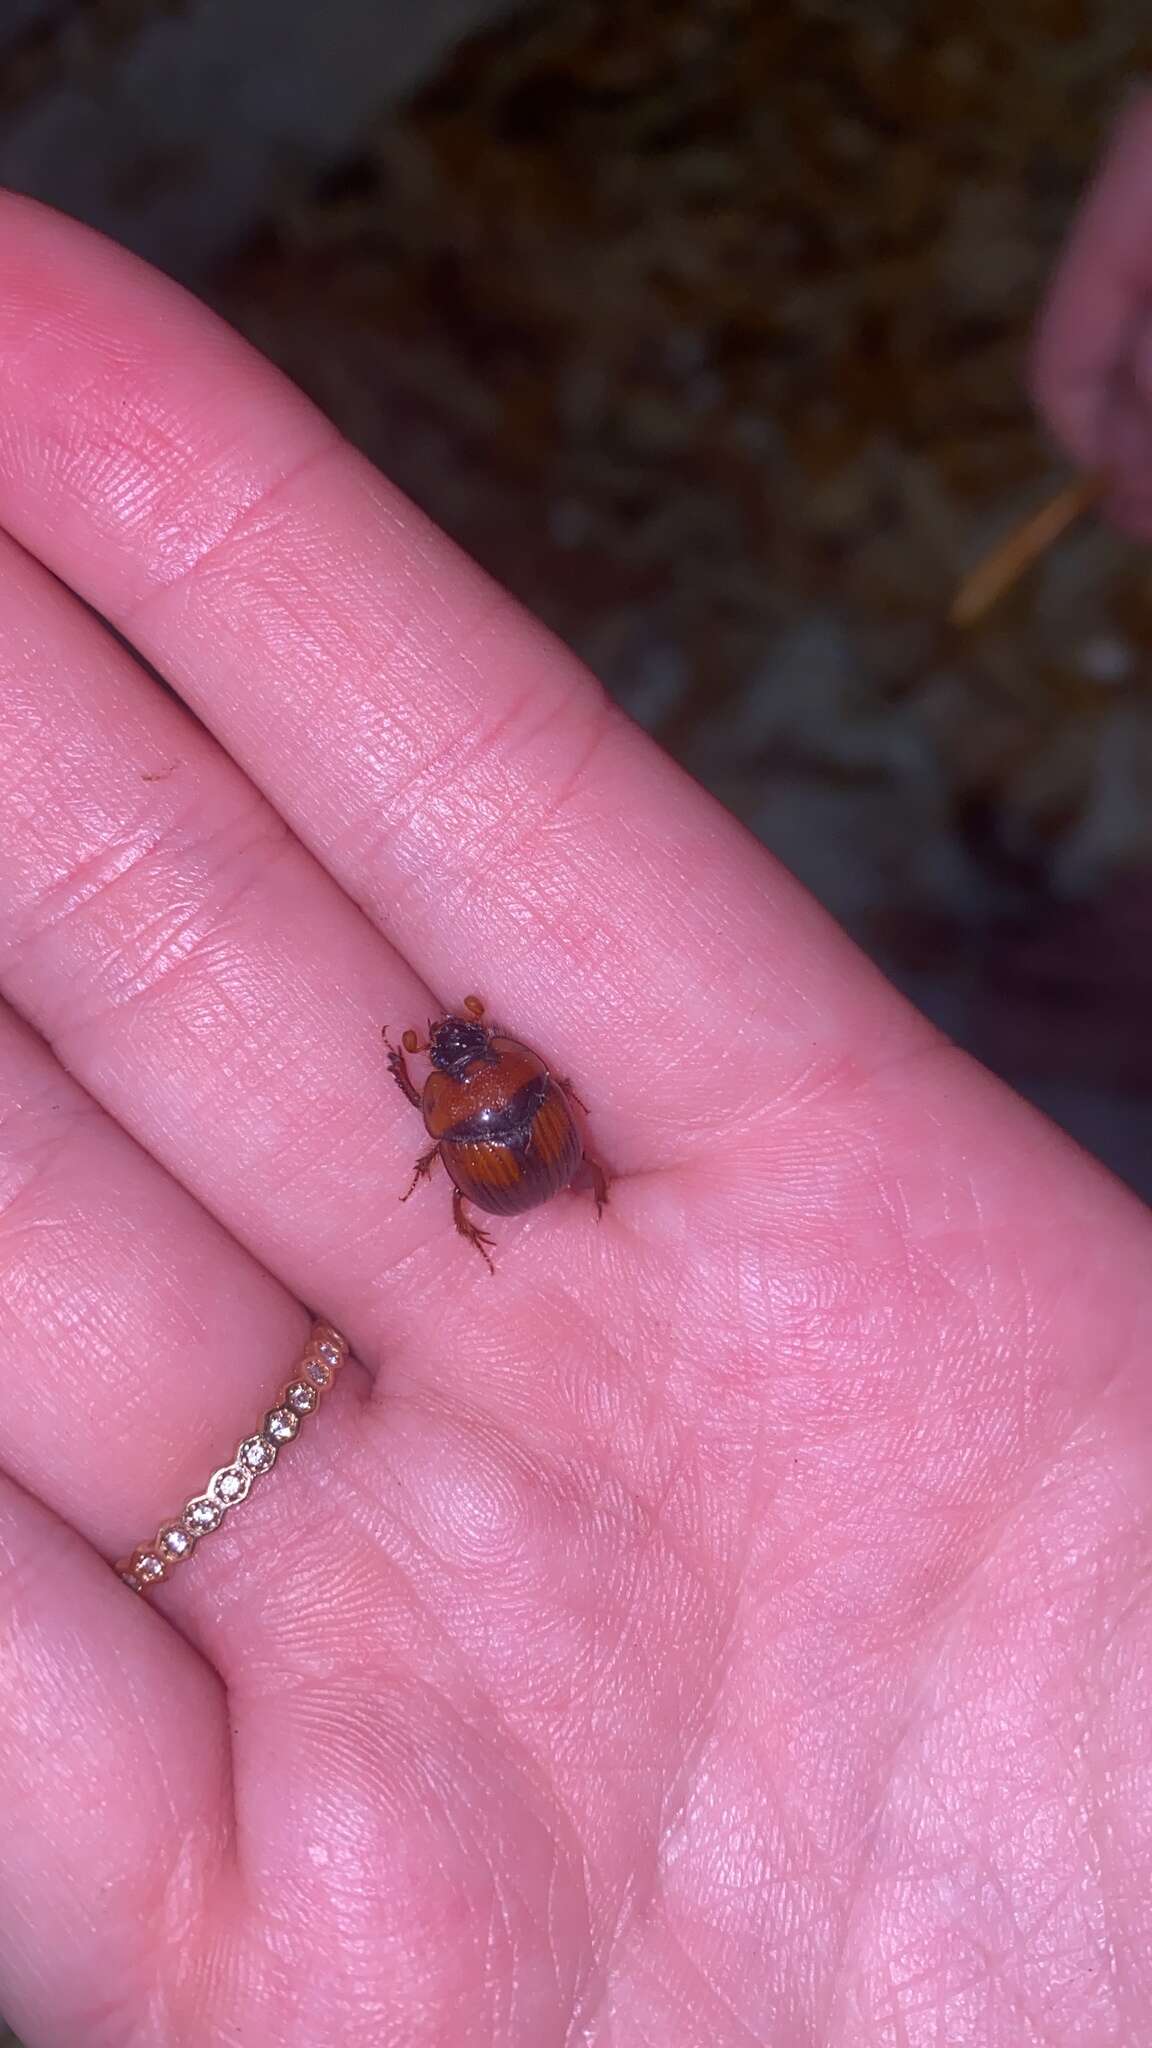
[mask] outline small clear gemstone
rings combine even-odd
[[[136,1579],[151,1582],[164,1577],[164,1564],[160,1557],[152,1553],[144,1553],[137,1556],[135,1563]]]
[[[262,1473],[268,1471],[276,1461],[276,1446],[258,1435],[248,1438],[240,1447],[240,1459],[253,1473]]]
[[[305,1369],[308,1379],[319,1388],[325,1388],[332,1379],[333,1369],[326,1359],[319,1357],[313,1357],[308,1360]]]
[[[192,1547],[192,1538],[185,1529],[177,1525],[170,1525],[161,1531],[158,1538],[158,1548],[169,1557],[180,1558],[186,1555]]]
[[[184,1512],[184,1523],[198,1534],[213,1530],[218,1526],[221,1519],[221,1509],[215,1501],[207,1497],[200,1497],[190,1502]]]
[[[231,1505],[247,1496],[251,1483],[251,1475],[246,1469],[234,1465],[216,1474],[210,1484],[210,1490],[213,1498],[224,1505]]]
[[[342,1355],[341,1345],[330,1339],[324,1339],[319,1342],[315,1348],[319,1356],[325,1359],[335,1367],[339,1365]]]
[[[135,1571],[129,1567],[121,1571],[119,1575],[124,1583],[133,1590],[139,1591],[139,1583]]]
[[[299,1428],[299,1417],[288,1407],[282,1407],[269,1412],[265,1419],[264,1428],[265,1435],[277,1443],[289,1441],[295,1437]]]
[[[286,1389],[285,1398],[288,1405],[299,1414],[309,1414],[317,1405],[317,1395],[313,1387],[303,1382],[299,1381],[292,1384]]]

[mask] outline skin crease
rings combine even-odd
[[[24,201],[4,199],[0,222],[0,1355],[0,2006],[34,2048],[433,2048],[1127,2048],[1152,2038],[1152,1391],[1152,1234],[1144,1207],[911,1013],[768,856],[607,706],[588,679],[205,311],[104,242]],[[495,1225],[496,1279],[456,1236],[445,1200],[398,1201],[412,1168],[413,1117],[388,1076],[379,1034],[474,989],[589,1102],[591,1139],[617,1177],[602,1221],[576,1196]],[[104,1562],[149,1533],[258,1420],[308,1328],[306,1304],[347,1331],[358,1357],[276,1473],[149,1605],[126,1592]],[[1068,258],[1105,321],[1059,285],[1037,374],[1051,416],[1075,440],[1119,375],[1142,387],[1143,275],[1101,216]],[[196,719],[154,688],[78,595],[168,676]]]

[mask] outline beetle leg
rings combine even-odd
[[[608,1177],[605,1171],[596,1160],[585,1154],[581,1164],[570,1185],[575,1192],[590,1187],[595,1203],[598,1218],[608,1202]]]
[[[409,1075],[403,1050],[393,1046],[388,1039],[386,1026],[382,1033],[387,1050],[389,1070],[393,1078],[411,1104],[418,1109],[421,1107],[421,1097]]]
[[[438,1144],[431,1148],[417,1160],[409,1187],[400,1200],[406,1202],[414,1192],[420,1181],[428,1178],[431,1174],[436,1162],[440,1155],[440,1149]]]
[[[467,1241],[475,1246],[494,1275],[495,1269],[487,1248],[495,1241],[474,1223],[464,1210],[462,1192],[455,1188],[453,1195],[453,1216],[456,1229]]]
[[[576,1091],[572,1081],[567,1078],[554,1077],[557,1085],[565,1095],[569,1097],[585,1114],[589,1114],[588,1107]]]

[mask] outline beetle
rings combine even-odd
[[[454,1226],[495,1271],[490,1254],[493,1239],[466,1213],[465,1200],[490,1214],[511,1215],[535,1208],[566,1187],[590,1186],[599,1216],[607,1200],[607,1178],[601,1166],[587,1153],[571,1105],[584,1109],[570,1082],[556,1078],[535,1050],[485,1024],[485,1006],[477,996],[466,997],[461,1014],[447,1012],[429,1024],[426,1043],[412,1030],[405,1031],[397,1048],[383,1032],[390,1072],[408,1101],[421,1111],[432,1145],[417,1161],[405,1202],[441,1159],[453,1183]],[[427,1052],[432,1068],[421,1090],[412,1082],[405,1056]]]

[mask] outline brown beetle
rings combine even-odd
[[[570,1103],[583,1107],[569,1082],[556,1079],[536,1053],[516,1040],[493,1032],[483,1021],[484,1005],[473,995],[463,1003],[464,1016],[448,1013],[429,1025],[428,1043],[422,1044],[414,1030],[405,1031],[398,1049],[384,1035],[390,1071],[408,1100],[420,1110],[433,1145],[418,1159],[405,1201],[441,1157],[454,1184],[453,1212],[456,1228],[493,1267],[488,1248],[494,1240],[471,1220],[464,1208],[465,1197],[490,1214],[517,1214],[541,1204],[559,1191],[579,1184],[591,1186],[599,1215],[608,1196],[604,1170],[586,1154]],[[411,1081],[404,1054],[428,1053],[433,1066],[421,1092]]]

